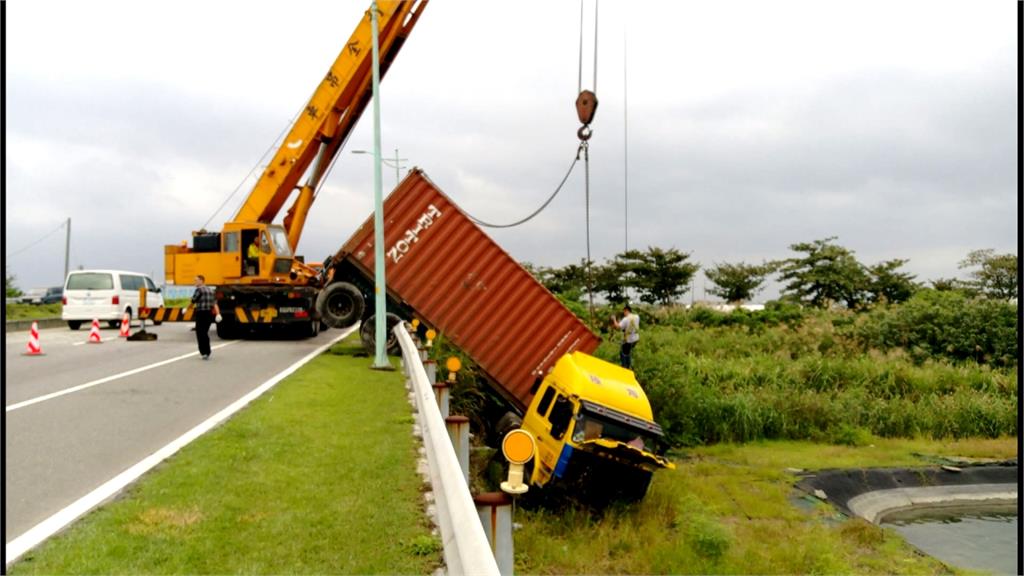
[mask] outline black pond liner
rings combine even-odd
[[[962,486],[980,484],[1021,484],[1017,459],[998,462],[979,464],[958,464],[955,471],[938,466],[915,468],[872,468],[823,470],[805,474],[796,484],[796,488],[814,496],[816,490],[824,491],[827,501],[849,516],[857,516],[848,507],[849,502],[859,495],[880,490],[938,486]]]

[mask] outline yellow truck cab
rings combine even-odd
[[[521,427],[534,435],[537,450],[529,483],[539,486],[556,483],[586,499],[610,499],[639,500],[645,495],[654,471],[660,468],[674,468],[673,464],[655,451],[662,434],[661,426],[655,423],[647,396],[631,371],[578,351],[563,356],[540,384],[524,416]]]

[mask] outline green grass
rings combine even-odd
[[[786,468],[815,469],[884,466],[925,466],[937,457],[1016,458],[1016,438],[952,441],[875,439],[872,445],[858,447],[779,441],[715,445],[672,454],[678,469],[657,472],[647,497],[636,506],[615,508],[599,513],[578,508],[517,510],[515,520],[523,525],[515,532],[516,572],[536,574],[639,574],[660,573],[683,574],[943,574],[960,572],[912,549],[899,535],[859,519],[845,518],[828,505],[799,498],[792,487],[797,477]]]
[[[135,484],[114,502],[103,506],[26,556],[11,568],[10,574],[167,574],[430,573],[441,564],[441,545],[431,533],[424,511],[421,477],[416,473],[416,442],[411,433],[410,408],[400,373],[371,371],[368,358],[355,356],[362,348],[349,340],[318,357],[221,426],[191,444]]]
[[[6,305],[5,314],[5,321],[18,320],[44,319],[49,318],[61,318],[61,303],[38,305],[17,303]]]

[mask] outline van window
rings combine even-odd
[[[120,275],[121,287],[122,290],[138,291],[143,285],[143,279],[141,276],[122,274]]]
[[[558,395],[550,414],[551,430],[551,434],[556,440],[560,440],[565,433],[571,420],[573,411],[572,405],[565,396]]]
[[[152,291],[156,290],[156,287],[154,283],[151,278],[147,277],[145,277],[146,287],[147,285],[147,290]]]
[[[69,276],[67,283],[67,290],[113,290],[113,278],[111,274],[105,273],[82,273],[80,274],[73,274]]]
[[[549,407],[554,396],[555,392],[554,387],[548,386],[545,391],[538,405],[538,412],[541,416],[545,416]]]
[[[240,251],[239,234],[236,230],[236,232],[228,232],[223,234],[223,241],[224,245],[223,250],[225,252],[236,252]]]

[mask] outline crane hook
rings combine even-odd
[[[582,90],[576,101],[576,106],[578,117],[583,126],[578,130],[577,135],[581,141],[585,141],[589,139],[592,134],[592,132],[589,126],[593,119],[598,103],[596,96],[591,90]]]

